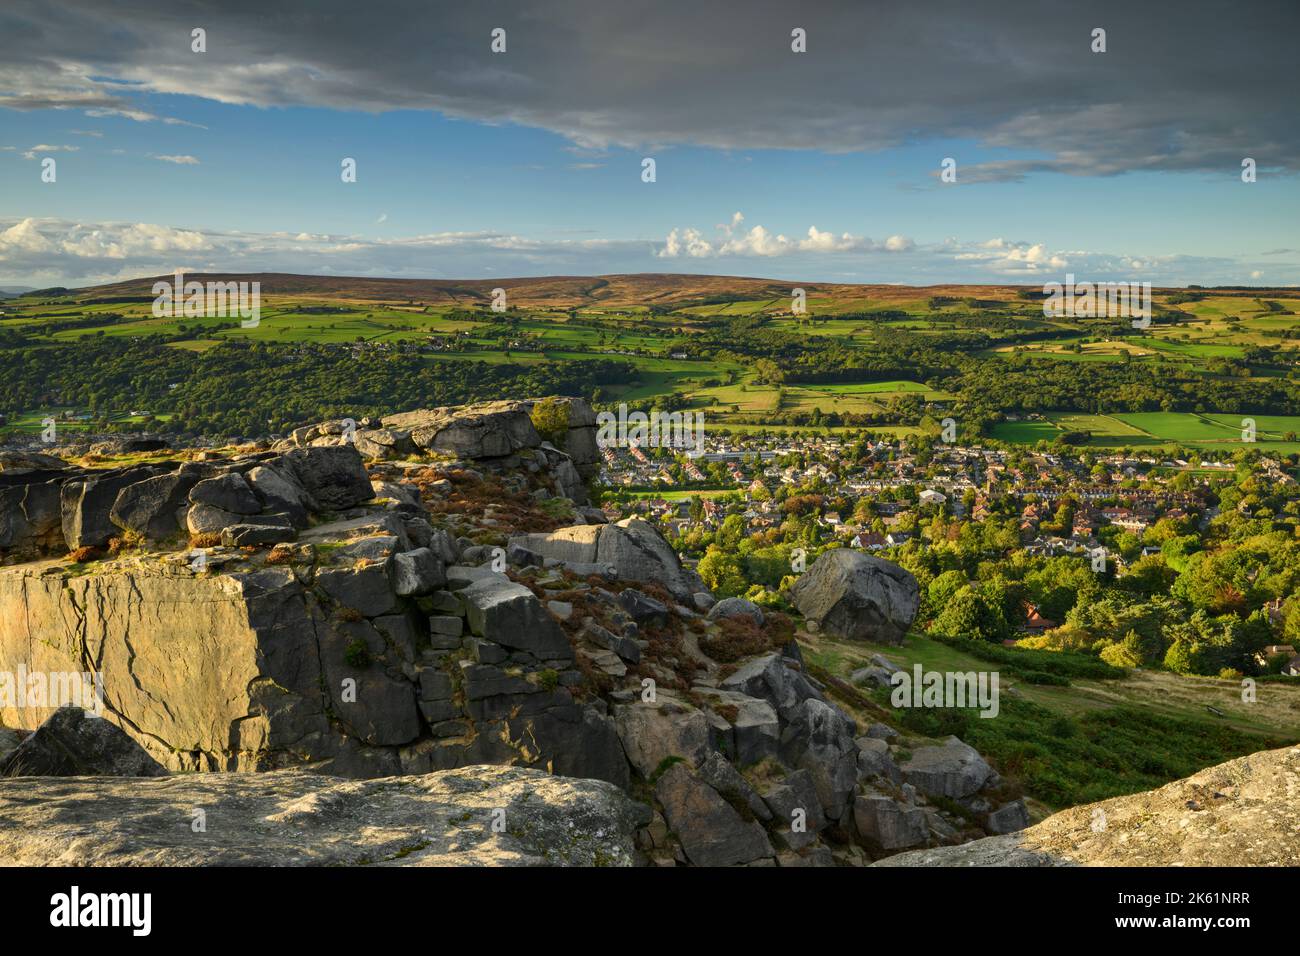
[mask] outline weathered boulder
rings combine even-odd
[[[669,614],[669,609],[666,604],[634,588],[625,588],[619,593],[618,598],[620,605],[637,624],[663,624],[667,621]]]
[[[127,486],[118,493],[109,513],[109,520],[119,528],[132,531],[154,541],[162,540],[176,534],[180,529],[177,519],[178,510],[186,503],[190,491],[199,481],[201,476],[194,472],[180,471],[144,479]]]
[[[586,620],[580,632],[580,636],[598,647],[614,653],[622,660],[634,665],[640,662],[641,656],[640,645],[634,640],[614,633],[592,620]]]
[[[920,850],[891,857],[875,865],[891,866],[1035,866],[1184,867],[1207,866],[1230,867],[1293,866],[1300,857],[1300,833],[1294,824],[1298,810],[1297,782],[1300,778],[1300,746],[1253,753],[1200,771],[1191,776],[1152,790],[1069,808],[1019,832],[985,838],[961,845]]]
[[[394,677],[364,659],[358,660],[358,651],[364,647],[368,655],[382,653],[385,643],[382,635],[369,622],[337,622],[320,636],[320,653],[324,682],[334,714],[361,741],[374,746],[399,745],[413,741],[420,734],[420,721],[414,684],[406,680]]]
[[[775,852],[761,824],[754,820],[746,821],[729,802],[683,763],[674,763],[659,779],[655,788],[655,796],[663,807],[666,820],[681,842],[682,849],[691,863],[701,866],[727,866],[745,864],[773,857]]]
[[[595,563],[613,565],[617,579],[643,584],[656,583],[667,588],[678,600],[689,601],[693,592],[703,589],[694,582],[694,575],[684,570],[679,557],[659,531],[654,526],[639,518],[631,518],[612,524],[579,527],[598,530]]]
[[[61,523],[63,535],[69,551],[85,547],[103,547],[120,530],[110,519],[110,513],[121,490],[134,483],[159,474],[162,469],[143,465],[143,467],[106,471],[66,480],[61,487]]]
[[[221,544],[226,547],[238,547],[268,545],[292,541],[295,536],[294,530],[286,524],[273,523],[251,520],[227,526],[221,530]]]
[[[57,456],[34,452],[18,450],[0,450],[0,476],[7,476],[29,475],[34,472],[55,472],[70,469],[72,465]]]
[[[468,623],[474,633],[503,646],[529,652],[541,660],[572,660],[572,648],[563,631],[529,588],[498,575],[477,580],[457,593],[464,607]]]
[[[47,480],[38,482],[14,484],[0,488],[0,550],[28,553],[56,551],[63,545],[61,498],[59,480]]]
[[[794,602],[805,618],[815,623],[828,634],[851,640],[868,640],[886,643],[901,643],[916,614],[919,604],[919,588],[915,579],[909,572],[887,561],[846,548],[837,548],[824,552],[798,579],[790,591]]]
[[[0,777],[81,776],[95,775],[145,777],[166,775],[166,770],[129,736],[107,720],[86,714],[80,707],[64,706],[55,711],[47,720],[8,754],[0,764]]]
[[[224,528],[243,522],[246,516],[235,514],[205,503],[198,503],[190,506],[186,512],[186,528],[193,535],[220,533]]]
[[[289,515],[295,526],[301,528],[306,526],[308,513],[316,509],[316,504],[306,490],[287,468],[277,467],[273,462],[252,468],[245,476],[247,483],[265,504],[267,509]]]
[[[602,459],[597,440],[597,420],[595,412],[584,399],[570,397],[559,397],[555,398],[569,407],[569,430],[560,445],[560,450],[566,453],[583,479],[589,479],[598,473]],[[526,403],[531,408],[537,401],[533,400]]]
[[[821,694],[801,672],[787,665],[781,653],[771,653],[746,661],[720,683],[720,688],[763,699],[770,703],[783,720],[792,721],[798,716],[801,703],[809,699],[823,699]]]
[[[857,763],[857,771],[859,782],[877,780],[886,781],[899,787],[904,781],[901,771],[894,761],[887,740],[866,736],[855,739],[858,748]]]
[[[983,828],[991,835],[1007,834],[1021,830],[1029,826],[1029,814],[1023,799],[1020,799],[1007,803],[988,814]]]
[[[275,463],[285,468],[309,494],[320,510],[339,511],[369,500],[373,497],[373,490],[362,460],[355,447],[348,445],[302,447],[286,451]]]
[[[924,844],[928,840],[929,831],[925,814],[922,808],[902,804],[883,794],[870,793],[858,795],[855,799],[853,816],[858,835],[880,850],[899,850]]]
[[[450,454],[469,459],[502,458],[525,448],[536,448],[542,441],[531,421],[528,404],[516,401],[498,401],[467,405],[420,410],[386,416],[382,420],[383,427],[406,432],[415,446],[424,451]]]
[[[479,766],[424,775],[345,782],[329,776],[289,771],[255,774],[187,774],[155,780],[88,779],[0,781],[0,814],[8,823],[0,837],[0,866],[325,866],[373,864],[382,866],[515,865],[632,866],[636,829],[649,821],[649,811],[607,782],[560,777],[522,768]],[[204,808],[209,827],[198,841],[187,824],[196,808]]]
[[[340,605],[354,610],[367,617],[376,617],[390,613],[396,608],[396,598],[391,588],[388,572],[384,564],[373,564],[354,568],[322,568],[315,577],[315,585]]]
[[[738,765],[743,767],[777,755],[780,741],[780,723],[776,712],[768,701],[733,691],[698,686],[694,689],[707,703],[716,716],[727,724],[723,734],[729,752]]]
[[[825,828],[827,822],[811,775],[805,770],[797,770],[764,791],[763,797],[779,827],[778,831],[789,848],[797,850],[813,842],[819,832]]]
[[[697,769],[700,778],[736,807],[742,805],[755,817],[764,821],[771,821],[773,814],[771,808],[729,760],[721,753],[714,751],[707,756]]]
[[[419,548],[406,552],[398,553],[393,557],[391,575],[395,593],[401,596],[423,595],[428,594],[442,587],[446,582],[445,568],[440,558],[428,548]]]
[[[809,772],[821,804],[828,818],[838,821],[846,819],[858,778],[858,748],[854,740],[856,725],[842,710],[816,698],[810,698],[801,702],[782,734],[781,751],[787,762]]]
[[[550,558],[569,564],[588,564],[596,562],[597,544],[602,527],[594,525],[578,525],[558,529],[548,533],[533,533],[510,538],[510,545],[522,547],[545,558]]]
[[[652,703],[640,700],[614,708],[614,723],[628,760],[641,777],[648,780],[668,758],[681,758],[694,767],[699,766],[711,751],[708,725],[703,712],[687,705],[670,694],[659,692]]]
[[[752,602],[738,597],[724,598],[712,606],[707,615],[708,621],[717,621],[723,619],[729,619],[748,620],[761,628],[764,624],[764,615],[762,609]]]
[[[899,764],[905,781],[927,794],[956,800],[970,796],[980,790],[994,771],[977,751],[954,736],[950,736],[940,745],[916,747],[908,759]]]
[[[191,502],[206,504],[228,512],[243,515],[253,515],[261,510],[262,505],[241,473],[230,472],[225,474],[198,481],[191,489],[188,497]]]
[[[354,444],[360,454],[368,458],[389,459],[410,456],[418,453],[418,449],[411,440],[410,433],[404,430],[388,428],[358,430],[354,436]]]

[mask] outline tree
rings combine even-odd
[[[737,596],[745,592],[749,585],[744,576],[742,560],[738,554],[725,552],[716,545],[710,545],[697,567],[697,571],[708,586],[716,592],[724,596]]]

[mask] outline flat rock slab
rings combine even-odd
[[[38,777],[0,781],[0,866],[300,866],[333,865],[430,866],[463,865],[632,865],[635,828],[649,821],[649,808],[633,802],[611,783],[554,776],[522,768],[478,766],[423,775],[354,781],[305,772],[187,774],[162,778]],[[203,810],[204,832],[194,832],[195,810]]]
[[[1064,810],[1019,833],[986,838],[959,846],[914,851],[887,858],[875,866],[1294,866],[1300,863],[1300,831],[1295,824],[1300,811],[1300,746],[1256,753],[1212,767],[1158,789]]]

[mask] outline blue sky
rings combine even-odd
[[[139,18],[176,15],[175,28],[131,33],[131,15],[118,25],[121,49],[56,49],[65,40],[42,5],[20,3],[0,17],[1,35],[42,37],[0,53],[35,61],[0,69],[0,286],[86,283],[186,269],[457,277],[652,271],[739,274],[794,279],[878,282],[1043,282],[1072,272],[1081,277],[1145,279],[1162,285],[1300,283],[1295,119],[1246,83],[1239,102],[1224,94],[1185,109],[1194,75],[1156,71],[1169,93],[1153,96],[1147,58],[1089,54],[1085,29],[1060,53],[1021,65],[1019,85],[985,64],[986,53],[953,61],[954,40],[938,38],[932,90],[912,76],[860,108],[848,92],[828,105],[822,78],[798,79],[803,61],[782,46],[790,14],[782,13],[765,36],[776,66],[744,76],[747,60],[732,63],[725,90],[688,55],[625,35],[616,68],[601,64],[609,45],[593,48],[591,72],[550,50],[552,22],[514,21],[509,10],[494,11],[525,51],[491,57],[482,23],[466,23],[444,74],[412,79],[400,51],[354,77],[367,40],[297,29],[292,48],[268,50],[256,21],[139,4]],[[814,26],[809,56],[827,77],[851,76],[856,60],[850,48],[818,54]],[[207,22],[213,48],[203,55],[188,50],[188,23]],[[1257,154],[1258,182],[1242,183],[1239,157]],[[957,159],[957,184],[936,177],[943,157]],[[340,182],[342,158],[357,159],[357,183]],[[41,159],[57,162],[57,182],[41,183]],[[655,158],[657,181],[641,182],[641,160]],[[988,95],[963,102],[962,89],[992,83]],[[73,4],[69,16],[94,20],[94,5]],[[1092,96],[1076,92],[1080,75],[1097,86]]]

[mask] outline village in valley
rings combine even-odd
[[[1227,526],[1267,517],[1295,532],[1300,515],[1300,488],[1285,459],[1241,450],[1218,453],[1185,452],[1189,457],[1095,449],[1040,450],[948,443],[923,435],[894,438],[824,434],[726,434],[708,434],[702,455],[688,456],[668,448],[604,447],[604,508],[613,519],[636,515],[657,523],[691,563],[698,564],[711,548],[746,549],[752,554],[845,547],[875,554],[918,571],[928,563],[936,569],[947,566],[943,557],[930,555],[974,543],[984,556],[1038,563],[1063,557],[1113,583],[1145,575],[1211,543]],[[1009,617],[1004,645],[1047,634],[1065,623],[1059,608],[1045,608],[1026,595]],[[1253,654],[1261,668],[1271,659],[1277,673],[1300,677],[1300,658],[1290,644],[1268,643]],[[1283,625],[1283,595],[1262,602],[1261,612],[1275,628]],[[751,574],[747,597],[776,599],[771,585],[753,581]]]

